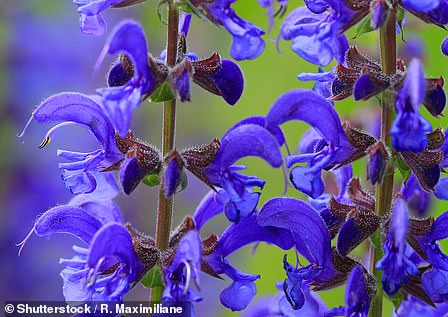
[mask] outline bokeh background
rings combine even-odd
[[[76,6],[67,0],[8,0],[0,2],[0,261],[0,289],[2,300],[63,300],[59,259],[72,257],[71,246],[79,241],[70,236],[43,238],[31,237],[21,256],[17,256],[18,249],[15,245],[27,235],[38,215],[53,206],[67,202],[72,197],[61,182],[57,164],[56,149],[89,150],[94,146],[92,139],[84,129],[68,127],[58,132],[52,143],[42,150],[37,149],[48,127],[32,124],[22,143],[15,137],[22,129],[36,106],[43,100],[53,94],[64,91],[77,91],[90,94],[106,84],[104,78],[112,58],[106,59],[97,75],[93,76],[93,67],[107,36],[94,37],[80,33]],[[237,121],[251,115],[265,115],[272,104],[280,95],[294,88],[311,88],[312,84],[298,81],[296,75],[300,72],[317,72],[317,67],[302,60],[289,49],[290,43],[280,42],[278,51],[275,44],[281,22],[278,18],[272,31],[264,37],[267,45],[263,54],[255,60],[239,62],[245,76],[245,88],[242,98],[234,107],[229,107],[221,98],[208,94],[194,85],[192,102],[178,105],[176,147],[181,148],[208,143],[215,137],[220,136]],[[423,59],[427,76],[448,78],[448,58],[440,53],[440,43],[447,33],[443,30],[427,25],[407,16],[404,38],[406,42],[399,40],[401,55],[406,58],[416,55]],[[276,293],[275,283],[286,278],[282,266],[283,251],[261,244],[254,253],[250,247],[235,253],[230,259],[240,269],[263,276],[257,282],[258,294],[263,295]],[[146,28],[149,50],[156,56],[165,46],[165,26],[156,16],[156,0],[148,0],[144,4],[125,9],[108,9],[104,15],[109,32],[118,21],[125,18],[136,18]],[[140,230],[153,235],[155,230],[156,189],[142,185],[130,196],[120,196],[117,200],[126,220],[134,224]],[[188,40],[189,48],[201,57],[208,57],[215,50],[228,59],[231,36],[224,30],[194,17]],[[144,102],[134,115],[132,128],[139,137],[157,145],[160,141],[162,105]],[[205,300],[196,306],[199,316],[236,316],[240,314],[223,309],[219,302],[219,291],[231,282],[218,280],[202,275],[201,290]],[[249,166],[248,173],[256,174],[268,182],[261,196],[261,203],[282,193],[284,185],[282,171],[267,168],[267,164],[258,159],[246,159],[242,162]],[[380,112],[374,101],[356,103],[351,99],[335,104],[343,119],[352,118],[356,125],[367,129]],[[190,175],[188,188],[176,196],[174,225],[178,224],[186,214],[192,214],[208,188]],[[265,29],[268,27],[268,18],[256,0],[243,0],[233,5],[238,14]],[[359,46],[361,51],[378,58],[378,34],[372,33],[349,41]],[[307,126],[294,122],[284,125],[289,148],[294,149]],[[330,307],[344,304],[344,287],[320,294]],[[222,215],[207,224],[203,233],[222,232],[228,222]],[[126,296],[127,300],[147,300],[148,292],[139,285]],[[446,204],[438,202],[432,205],[432,211],[437,214],[448,209]],[[434,125],[446,128],[448,124],[447,118],[431,119]],[[303,5],[303,1],[290,0],[288,12],[296,6]],[[303,198],[296,190],[289,190],[287,195]],[[362,162],[355,165],[357,172],[364,173]],[[389,303],[385,308],[388,315],[392,309]]]

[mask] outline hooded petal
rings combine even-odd
[[[216,215],[222,212],[224,207],[219,201],[215,192],[211,190],[207,194],[202,200],[199,205],[196,209],[194,213],[193,218],[195,224],[195,228],[198,232],[205,223]]]
[[[409,275],[417,275],[419,272],[417,267],[408,257],[405,253],[407,248],[406,239],[409,226],[409,217],[406,205],[403,199],[399,199],[395,204],[393,209],[392,216],[384,248],[385,253],[382,259],[377,263],[376,267],[383,270],[383,277],[382,279],[383,287],[387,294],[392,295],[396,294],[403,285],[407,284]]]
[[[283,228],[269,225],[270,224],[259,223],[260,216],[257,223],[257,215],[254,214],[246,219],[242,220],[237,224],[232,224],[226,229],[219,240],[218,246],[214,253],[216,256],[225,257],[231,254],[240,248],[246,245],[257,242],[265,242],[270,244],[274,244],[285,250],[292,248],[293,244],[292,234]]]
[[[223,137],[218,153],[216,155],[212,165],[217,167],[221,170],[223,170],[242,158],[248,156],[258,156],[267,162],[273,167],[280,167],[282,164],[282,157],[277,140],[268,130],[258,125],[252,124],[246,124],[233,129]]]
[[[124,224],[124,220],[120,211],[116,204],[111,200],[106,200],[102,201],[94,200],[85,195],[77,195],[67,204],[69,205],[79,207],[83,209],[87,213],[101,221],[102,224],[106,224],[110,222],[118,222]]]
[[[294,198],[275,198],[268,201],[261,209],[258,216],[258,223],[263,226],[270,226],[290,230],[293,234],[296,248],[309,262],[322,267],[324,271],[331,273],[333,268],[331,251],[330,236],[327,228],[322,219],[316,211],[304,202]]]
[[[88,255],[87,262],[90,268],[96,268],[102,259],[109,258],[116,258],[124,266],[123,270],[129,277],[128,283],[135,281],[143,268],[143,266],[135,253],[131,235],[122,224],[116,223],[110,223],[100,228],[90,243],[90,251]]]
[[[343,130],[338,116],[331,103],[313,91],[297,89],[289,92],[281,96],[272,106],[266,118],[267,126],[277,126],[291,120],[298,120],[306,122],[312,126],[322,138],[332,143],[336,146],[349,146],[348,141]]]
[[[35,224],[34,229],[37,235],[41,237],[57,233],[65,233],[72,234],[88,244],[96,232],[101,228],[102,224],[99,219],[89,214],[81,208],[73,206],[64,205],[52,208],[47,211],[39,218]]]
[[[62,93],[53,96],[43,101],[33,113],[33,118],[39,123],[44,124],[70,121],[84,125],[88,127],[107,153],[118,153],[118,149],[116,148],[114,131],[109,121],[103,112],[97,100],[92,97],[78,93]]]
[[[409,9],[420,12],[428,12],[438,7],[440,2],[439,1],[441,0],[402,0],[403,5]]]
[[[132,20],[125,20],[120,23],[112,30],[103,50],[97,61],[97,65],[102,61],[106,54],[115,55],[113,54],[123,53],[131,59],[134,65],[137,74],[146,79],[151,81],[152,77],[148,64],[148,59],[147,46],[144,32],[141,26],[136,22]]]
[[[285,139],[284,135],[282,131],[279,127],[275,126],[266,126],[266,118],[262,116],[252,116],[254,117],[249,117],[240,121],[227,130],[228,131],[224,134],[223,139],[233,130],[243,125],[250,124],[254,124],[267,128],[276,138],[280,146],[281,146],[285,143]]]

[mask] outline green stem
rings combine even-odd
[[[162,183],[159,190],[157,215],[156,236],[156,245],[160,251],[167,250],[169,243],[169,239],[171,231],[173,208],[173,198],[166,199]],[[164,156],[171,152],[174,148],[176,120],[176,100],[175,99],[164,102],[163,115],[162,151]],[[177,9],[173,4],[173,0],[168,0],[168,15],[167,38],[167,65],[171,67],[175,66],[177,58],[178,24],[179,22],[179,14]],[[163,289],[161,287],[152,289],[152,302],[160,302],[161,300]]]
[[[385,74],[391,75],[396,73],[396,15],[394,11],[380,31],[380,40],[382,69]],[[378,229],[372,238],[375,243],[371,245],[370,254],[370,270],[375,277],[377,282],[377,292],[373,300],[369,314],[372,317],[378,317],[382,316],[383,291],[381,282],[382,276],[382,271],[376,270],[375,265],[378,260],[382,258],[383,254],[381,246],[381,233]],[[394,181],[394,161],[391,157],[382,181],[376,188],[376,211],[377,215],[381,216],[391,211],[391,205]],[[391,143],[390,131],[394,108],[394,100],[390,90],[383,92],[381,108],[381,140],[390,147]]]

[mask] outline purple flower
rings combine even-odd
[[[417,248],[421,250],[421,254],[419,253],[423,258],[435,267],[443,270],[448,271],[448,256],[442,252],[437,242],[437,241],[448,238],[448,212],[445,212],[437,218],[428,230],[422,234],[415,235],[414,237],[417,243]],[[415,247],[414,249],[418,251]]]
[[[79,7],[78,11],[80,14],[80,25],[81,31],[88,34],[97,35],[101,35],[105,32],[106,28],[106,23],[101,15],[102,11],[103,11],[109,7],[122,7],[127,6],[141,2],[145,0],[73,0],[73,3]]]
[[[425,80],[422,68],[418,60],[413,59],[410,65],[402,88],[398,94],[396,104],[397,115],[392,125],[390,133],[392,137],[392,143],[394,148],[398,151],[405,151],[420,152],[425,150],[428,143],[428,139],[426,133],[431,132],[432,128],[429,122],[419,114],[419,108],[425,97]]]
[[[233,222],[237,222],[250,216],[254,211],[258,203],[260,193],[253,190],[253,187],[263,188],[265,182],[255,176],[247,176],[237,172],[246,167],[239,165],[233,165],[235,162],[244,157],[251,156],[257,156],[263,159],[273,167],[277,168],[282,165],[282,156],[280,150],[280,146],[284,141],[283,135],[279,129],[274,128],[269,130],[263,127],[265,123],[264,118],[258,117],[254,117],[246,119],[230,128],[222,138],[220,147],[213,160],[204,171],[208,178],[211,184],[224,189],[219,196],[220,201],[224,204],[224,211],[228,219]]]
[[[276,294],[278,295],[261,298],[258,299],[245,310],[244,317],[278,316],[291,317],[299,317],[303,316],[312,317],[321,317],[329,311],[323,300],[310,291],[309,287],[310,286],[304,283],[302,288],[304,296],[304,306],[299,310],[294,310],[291,306],[283,292]]]
[[[443,54],[447,55],[448,57],[448,37],[446,37],[442,43],[441,49]]]
[[[402,286],[408,282],[408,276],[413,275],[418,275],[419,272],[417,267],[411,260],[406,253],[410,251],[406,241],[407,234],[409,226],[409,217],[405,201],[402,199],[398,199],[395,204],[392,212],[392,216],[385,242],[383,246],[384,250],[384,256],[376,265],[377,269],[383,270],[382,281],[385,292],[391,296],[397,293]]]
[[[432,307],[424,303],[416,298],[412,296],[408,296],[406,300],[401,303],[397,310],[393,312],[392,317],[399,317],[403,316],[410,317],[438,317],[446,315],[448,312],[448,304],[444,303],[441,304],[436,307]]]
[[[243,19],[236,15],[235,11],[231,8],[231,4],[237,0],[214,0],[212,1],[199,1],[194,5],[199,7],[198,9],[205,14],[206,18],[216,25],[224,26],[233,37],[233,41],[231,46],[230,53],[233,58],[237,60],[253,59],[259,56],[263,52],[265,45],[265,41],[260,37],[266,33],[262,29]]]
[[[164,274],[169,278],[166,278],[166,286],[162,296],[163,301],[186,302],[196,302],[203,299],[191,289],[190,285],[193,280],[199,286],[199,270],[201,266],[202,248],[198,230],[192,230],[185,235],[180,242],[173,261],[168,267],[164,269]]]
[[[425,216],[430,209],[432,198],[430,194],[422,188],[413,172],[402,188],[402,193],[405,200],[407,201],[409,209],[417,216]],[[440,180],[439,183],[435,186],[436,190],[439,186]]]
[[[138,23],[130,20],[126,20],[116,26],[97,61],[97,68],[106,55],[121,53],[118,63],[114,64],[109,72],[108,83],[110,87],[98,89],[97,91],[102,97],[104,111],[121,137],[125,136],[130,126],[133,111],[140,106],[141,101],[151,96],[157,89],[167,83],[174,95],[182,101],[190,101],[191,80],[212,93],[223,97],[226,102],[232,105],[238,101],[243,91],[244,85],[243,75],[238,65],[228,60],[221,60],[219,54],[215,53],[207,59],[198,60],[195,54],[184,54],[183,50],[187,48],[182,47],[178,57],[177,64],[172,68],[148,54],[144,31]],[[180,41],[180,45],[186,41]]]
[[[284,21],[281,28],[280,35],[284,40],[292,40],[292,50],[306,60],[317,65],[326,66],[335,58],[341,64],[344,60],[344,54],[348,48],[348,43],[346,38],[341,32],[353,17],[354,12],[345,6],[344,1],[329,1],[325,3],[321,1],[307,1],[307,7],[300,7],[291,12]]]
[[[263,226],[270,226],[289,230],[294,238],[295,247],[299,253],[303,255],[310,264],[306,266],[297,268],[288,263],[285,255],[284,262],[284,267],[287,277],[283,285],[284,292],[293,309],[299,309],[304,305],[305,299],[302,288],[302,282],[312,282],[321,283],[326,282],[339,275],[333,264],[330,236],[327,227],[317,212],[307,204],[297,199],[291,198],[274,198],[269,201],[262,207],[258,216],[258,223]]]
[[[448,300],[448,271],[437,268],[432,268],[424,273],[422,277],[422,283],[425,291],[433,302],[440,303],[446,303]]]
[[[61,259],[60,263],[67,266],[62,270],[61,275],[64,282],[63,291],[66,301],[80,303],[88,303],[92,301],[122,301],[123,297],[140,278],[144,268],[134,250],[131,236],[125,227],[119,210],[112,201],[93,201],[83,196],[78,196],[67,205],[63,205],[52,208],[45,212],[36,222],[29,235],[21,244],[21,248],[33,232],[42,237],[60,233],[67,233],[75,236],[85,243],[87,247],[72,246],[76,256],[70,259]]]
[[[48,131],[43,142],[39,147],[42,148],[49,143],[55,131],[61,127],[74,124],[87,127],[101,147],[100,149],[86,153],[63,150],[58,150],[57,155],[69,161],[70,162],[59,163],[59,167],[63,175],[61,175],[66,187],[74,194],[90,194],[99,199],[110,199],[116,196],[119,190],[112,172],[101,172],[102,169],[115,163],[122,158],[122,155],[116,146],[115,139],[115,133],[108,119],[104,114],[100,106],[96,97],[89,96],[78,93],[62,93],[51,97],[42,102],[33,113],[28,125],[32,119],[36,120],[39,124],[59,123]],[[18,137],[22,138],[25,132],[27,127],[25,127],[24,132]]]
[[[346,297],[345,300],[346,301],[345,316],[354,316],[367,317],[370,307],[370,303],[373,296],[368,291],[367,287],[366,276],[363,268],[359,265],[354,268],[350,274],[347,283]]]
[[[437,25],[443,27],[443,25],[448,23],[448,0],[401,0],[400,2],[404,9],[409,11],[416,16],[428,23],[432,23]]]
[[[224,274],[233,280],[232,284],[223,290],[220,297],[223,305],[233,310],[241,310],[245,308],[255,295],[256,289],[254,281],[261,276],[239,271],[230,264],[226,257],[246,245],[257,242],[273,243],[283,249],[290,249],[293,245],[291,233],[285,230],[268,226],[260,226],[257,222],[257,216],[254,214],[238,223],[229,226],[218,241],[215,235],[214,243],[206,242],[201,245],[199,238],[199,233],[203,225],[212,218],[223,211],[223,206],[218,199],[217,194],[211,191],[203,200],[197,209],[193,217],[194,229],[186,234],[180,242],[173,262],[164,270],[167,277],[167,284],[163,296],[163,300],[186,301],[198,301],[202,298],[189,288],[193,279],[198,285],[199,279],[198,273],[200,269],[209,274],[216,277],[220,274]]]
[[[103,60],[106,54],[114,54],[121,53],[125,54],[126,58],[120,65],[112,68],[111,75],[117,79],[109,79],[109,84],[113,83],[113,87],[103,88],[98,90],[99,95],[101,95],[103,100],[102,105],[105,113],[113,124],[114,129],[118,131],[120,136],[124,138],[130,127],[132,113],[140,104],[142,97],[147,94],[151,94],[162,80],[155,76],[148,63],[149,56],[148,55],[146,41],[143,30],[139,24],[130,20],[126,20],[117,25],[112,32],[97,62],[97,66]],[[128,77],[123,81],[122,76]]]
[[[266,118],[267,126],[275,127],[291,120],[299,120],[304,121],[311,125],[319,135],[320,139],[316,142],[312,153],[307,153],[287,157],[286,163],[289,168],[297,163],[307,163],[307,166],[297,166],[292,169],[290,175],[290,179],[296,188],[313,198],[319,197],[324,191],[324,184],[321,177],[321,171],[334,165],[344,163],[351,155],[354,149],[348,140],[343,130],[338,116],[331,103],[316,93],[311,91],[303,90],[294,90],[283,95],[277,100],[271,108]]]

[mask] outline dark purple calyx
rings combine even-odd
[[[405,161],[416,177],[423,189],[428,192],[434,192],[434,186],[438,183],[440,176],[441,169],[439,165],[443,158],[443,154],[440,150],[438,151],[432,151],[427,150],[420,152],[416,153],[409,151],[400,152]]]
[[[380,93],[389,87],[391,82],[391,78],[383,73],[380,64],[370,57],[360,54],[358,50],[353,46],[346,53],[346,66],[338,63],[335,73],[335,78],[331,86],[332,96],[328,99],[337,101],[342,100],[353,94],[356,101],[357,100],[366,100]]]
[[[147,175],[155,174],[159,174],[161,169],[161,155],[159,150],[155,146],[148,144],[141,140],[135,137],[132,131],[129,131],[125,138],[121,138],[118,133],[115,135],[116,145],[120,152],[124,154],[125,158],[102,170],[103,173],[120,169],[120,179],[125,193],[130,194]]]
[[[345,121],[343,125],[344,132],[349,142],[355,149],[351,155],[343,162],[336,167],[339,167],[351,163],[363,157],[368,153],[368,149],[374,145],[377,141],[375,137],[374,137],[368,133],[352,127],[350,126],[349,122]]]
[[[218,151],[220,147],[220,140],[216,137],[210,144],[192,148],[185,150],[180,154],[185,164],[185,168],[193,174],[199,179],[211,188],[214,190],[216,190],[205,172],[205,168],[210,165]]]
[[[432,78],[426,79],[426,85],[425,96],[423,104],[430,114],[436,117],[442,114],[446,104],[446,95],[443,89],[444,81],[443,77],[437,78]]]

